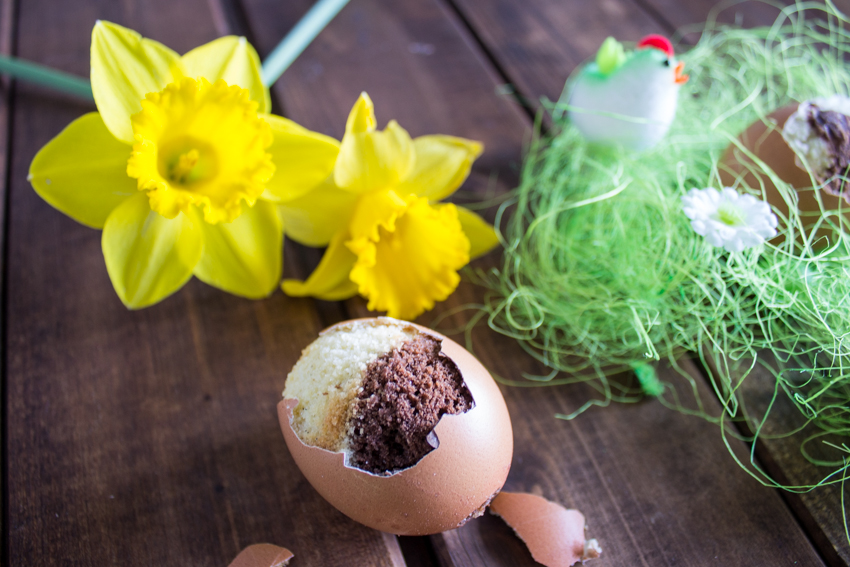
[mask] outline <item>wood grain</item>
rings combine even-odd
[[[505,389],[514,420],[517,451],[508,489],[542,492],[546,496],[581,509],[588,515],[592,534],[608,544],[605,564],[626,565],[661,561],[694,565],[715,563],[717,557],[732,565],[743,561],[768,564],[791,556],[800,564],[820,565],[820,560],[775,492],[752,490],[748,477],[725,454],[716,430],[704,422],[684,417],[651,403],[596,412],[568,424],[551,418],[554,413],[576,408],[584,391]],[[494,71],[476,72],[474,68],[488,63],[459,23],[437,25],[443,17],[452,22],[451,11],[444,8],[426,9],[426,3],[395,2],[391,9],[376,2],[363,2],[347,7],[283,78],[278,89],[288,115],[307,126],[340,137],[350,100],[366,87],[373,96],[381,124],[390,116],[415,133],[444,132],[483,139],[489,149],[491,135],[516,160],[529,123],[507,132],[491,132],[472,117],[456,110],[486,105],[501,78]],[[533,564],[527,551],[498,520],[484,517],[463,528],[432,538],[438,556],[445,565],[514,565]],[[512,377],[520,374],[523,358],[517,346],[486,332],[476,349],[486,364]],[[261,52],[270,45],[265,38],[279,35],[264,29],[274,27],[273,5],[258,1],[245,3]],[[413,76],[422,66],[404,46],[423,42],[434,45],[427,77],[429,93],[452,88],[450,97],[425,100],[415,87],[424,84],[425,78]],[[479,298],[480,291],[467,286],[438,309],[445,310]],[[476,56],[467,57],[438,31],[452,26]],[[462,93],[444,77],[447,68],[459,67],[467,80]],[[350,317],[369,315],[361,298],[345,302]],[[442,100],[452,100],[452,107],[433,107]],[[495,99],[507,109],[514,109],[510,101]],[[452,319],[452,324],[463,323],[462,315]],[[709,539],[694,534],[717,533]],[[707,507],[715,498],[723,505]],[[480,82],[481,86],[474,90],[468,84]],[[417,21],[416,33],[408,22]]]
[[[0,298],[5,298],[5,248],[7,216],[6,206],[8,191],[8,167],[10,150],[9,141],[10,133],[11,95],[13,81],[7,77],[0,76],[0,275]],[[10,0],[0,0],[0,54],[12,55],[13,38],[15,15],[14,3]],[[0,456],[0,468],[2,472],[0,484],[0,510],[5,510],[7,497],[5,490],[8,466],[5,451]],[[0,360],[6,361],[5,324],[0,320]],[[0,408],[0,434],[5,438],[7,416],[5,403]],[[5,400],[5,361],[0,371],[0,395]],[[0,563],[7,557],[7,541],[5,537],[0,542]],[[6,515],[4,512],[0,518],[0,533],[6,533]],[[0,312],[0,319],[4,316]]]
[[[665,33],[664,27],[638,6],[628,1],[606,0],[590,3],[565,2],[553,0],[528,0],[524,2],[509,0],[495,0],[491,2],[477,2],[473,0],[450,0],[456,9],[475,31],[485,47],[501,65],[518,94],[536,110],[541,96],[556,102],[560,96],[567,78],[577,66],[595,54],[603,40],[609,35],[625,41],[637,41],[647,33]]]
[[[390,119],[395,119],[414,136],[437,133],[455,135],[484,141],[485,154],[476,162],[472,176],[475,186],[485,191],[494,178],[510,180],[504,186],[512,185],[520,158],[520,144],[529,130],[523,111],[495,91],[499,80],[454,19],[449,18],[443,6],[435,1],[413,1],[361,0],[349,4],[326,29],[304,52],[273,88],[287,116],[309,128],[339,138],[343,136],[346,117],[360,93],[366,90],[374,102],[379,127],[383,128]],[[274,0],[245,0],[244,5],[260,54],[269,52],[288,29],[282,22],[299,17],[312,4],[307,0],[282,3]]]
[[[578,22],[602,21],[616,11],[608,1],[605,6],[595,7],[583,6],[580,13],[561,2],[525,3],[522,8],[511,3],[476,3],[457,0],[454,4],[482,39],[494,58],[500,61],[511,82],[520,86],[520,92],[527,95],[530,89],[537,89],[531,97],[541,93],[551,97],[558,95],[564,79],[553,80],[551,70],[559,67],[552,59],[558,57],[557,49],[576,41],[577,34],[569,26],[576,26]],[[646,16],[655,22],[648,27],[642,17],[619,23],[621,38],[634,39],[645,33],[672,29],[671,21],[678,25],[683,24],[683,16],[694,3],[690,3],[688,9],[678,9],[682,3],[670,4],[667,10],[674,18],[669,21],[657,17],[657,10],[648,9],[643,3],[636,3],[634,7],[619,7],[622,14],[634,9],[644,10]],[[584,37],[593,37],[593,31],[598,35],[596,41],[579,56],[560,64],[570,70],[576,60],[580,61],[593,53],[603,38],[611,33],[612,25],[585,26],[580,30]],[[754,7],[738,7],[747,17],[742,23],[754,25],[775,17],[776,10],[763,5]],[[460,530],[448,537],[451,541],[436,547],[445,550],[464,548],[485,549],[479,543],[487,538],[471,536],[477,542],[466,547],[457,545]],[[487,564],[494,561],[496,556],[514,557],[510,550],[478,558],[479,564]],[[709,427],[699,431],[702,435],[718,437],[718,432]],[[464,556],[460,564],[476,564],[474,560]],[[750,482],[748,478],[738,478],[743,486]],[[819,546],[826,556],[829,550]],[[551,24],[558,20],[561,24],[556,27]],[[736,471],[726,471],[721,478]],[[831,518],[825,517],[821,520],[828,523]],[[832,523],[836,531],[841,525]],[[743,445],[738,445],[737,451],[743,450]],[[743,556],[732,563],[743,561]],[[728,455],[717,457],[729,459]],[[530,406],[525,411],[534,411]],[[557,37],[563,31],[563,38]],[[777,499],[775,494],[769,498]],[[730,459],[728,464],[735,465]]]
[[[774,399],[775,379],[763,366],[757,366],[740,387],[741,398],[753,420],[763,420],[772,403],[770,415],[762,427],[761,437],[755,447],[755,455],[766,473],[777,482],[789,486],[812,486],[824,479],[835,467],[816,466],[801,453],[801,444],[806,437],[820,431],[811,425],[794,436],[785,436],[786,432],[798,430],[806,425],[804,417],[782,392]],[[850,547],[845,530],[845,519],[842,513],[842,490],[845,503],[850,501],[850,485],[835,483],[805,491],[782,494],[829,566],[842,566],[850,564]],[[842,455],[818,441],[806,444],[806,450],[811,457],[826,461],[838,461]],[[764,353],[761,358],[763,364],[776,369],[776,361],[770,353]],[[738,428],[743,435],[752,436],[752,427],[739,423]],[[839,445],[844,441],[834,436],[820,439]]]
[[[286,373],[320,328],[343,318],[367,313],[362,299],[339,303],[287,298],[278,292],[264,301],[248,302],[194,281],[157,307],[129,313],[115,297],[103,265],[98,232],[77,225],[38,199],[25,180],[34,152],[88,106],[32,87],[21,87],[14,102],[6,304],[7,432],[10,565],[226,564],[247,544],[268,541],[293,549],[296,565],[404,565],[449,565],[532,565],[531,556],[501,521],[488,515],[458,530],[427,539],[390,537],[359,526],[334,510],[306,483],[285,449],[273,412]],[[566,75],[576,63],[591,55],[606,34],[664,32],[664,24],[626,1],[561,2],[562,14],[545,1],[480,3],[436,0],[359,0],[347,6],[274,87],[275,107],[305,126],[340,138],[350,106],[363,89],[375,100],[380,127],[393,117],[414,135],[445,133],[483,140],[487,148],[464,189],[479,196],[512,188],[531,124],[525,112],[499,89],[506,75],[525,95],[557,97]],[[599,565],[822,565],[821,560],[776,492],[756,487],[731,461],[712,426],[649,402],[592,411],[569,423],[553,419],[553,413],[573,410],[590,394],[585,387],[503,390],[514,420],[516,451],[507,489],[534,492],[582,510],[605,552]],[[210,0],[135,2],[28,0],[20,3],[17,50],[22,56],[83,75],[87,73],[89,30],[96,17],[128,25],[183,52],[224,32],[246,33],[264,56],[312,3],[308,0]],[[512,378],[534,367],[514,342],[481,328],[475,335],[476,352],[485,364]],[[287,243],[285,265],[287,276],[306,277],[321,253]],[[480,300],[481,290],[465,283],[453,298],[419,320],[426,323],[450,309]],[[450,315],[446,325],[463,325],[469,314]]]
[[[104,270],[99,233],[74,223],[37,198],[25,179],[34,152],[74,118],[90,109],[47,92],[21,87],[15,102],[9,241],[8,302],[6,306],[8,349],[9,558],[12,565],[225,565],[247,544],[266,541],[288,546],[302,565],[403,565],[396,543],[345,518],[310,490],[286,451],[274,413],[287,371],[323,325],[310,302],[291,301],[279,293],[257,303],[233,297],[195,281],[158,306],[131,313],[117,299]],[[20,4],[18,53],[23,57],[82,75],[87,74],[90,30],[97,17],[127,25],[182,52],[217,36],[206,2],[28,2]],[[287,260],[287,269],[297,274],[298,264]]]
[[[441,4],[432,2],[373,2],[361,1],[347,6],[272,89],[286,115],[307,127],[341,138],[348,112],[361,91],[367,91],[375,102],[379,126],[383,127],[389,119],[395,119],[414,136],[435,133],[452,134],[484,141],[485,153],[478,161],[464,190],[484,195],[493,190],[505,191],[515,183],[522,139],[530,131],[528,121],[520,108],[495,92],[498,78],[466,35],[462,34],[462,27]],[[263,54],[271,50],[286,29],[279,22],[301,16],[310,2],[286,3],[248,0],[243,4],[259,52]],[[433,556],[428,538],[402,538],[402,549],[409,565],[432,565]],[[366,313],[363,299],[347,301],[338,319]],[[305,251],[308,266],[311,252]],[[318,257],[312,254],[312,265]]]
[[[604,565],[773,565],[792,558],[798,564],[822,565],[821,558],[799,527],[777,491],[761,487],[737,466],[724,447],[718,428],[706,422],[670,410],[653,401],[594,409],[569,422],[554,419],[555,414],[573,411],[595,392],[581,386],[541,388],[503,388],[514,426],[515,455],[505,490],[536,493],[586,514],[589,536],[601,541]],[[454,531],[434,537],[435,547],[445,566],[534,565],[529,555],[497,519],[486,516]],[[475,352],[486,366],[506,378],[517,379],[524,372],[541,372],[511,340],[484,328],[474,334]],[[475,298],[478,291],[464,287],[442,307],[447,309]],[[696,381],[710,412],[720,411],[703,381]],[[660,372],[663,379],[680,384],[684,381],[669,370]],[[732,446],[739,458],[746,456],[746,445],[732,442]]]
[[[756,0],[719,1],[711,0],[696,0],[682,3],[675,0],[634,0],[650,13],[664,21],[671,31],[676,30],[678,36],[683,37],[686,43],[695,43],[699,37],[699,30],[707,20],[744,27],[768,26],[773,24],[781,14],[781,8],[795,4],[794,0],[779,0],[775,2]],[[845,14],[850,14],[850,0],[834,0],[833,3],[837,9]],[[823,14],[819,9],[813,9],[810,17],[821,18]],[[811,9],[819,5],[824,6],[822,1],[808,3]]]
[[[785,493],[783,496],[828,564],[837,566],[850,564],[850,546],[845,531],[845,522],[841,510],[841,486],[831,485],[800,494]],[[827,468],[814,466],[802,456],[798,448],[803,436],[781,439],[770,439],[769,435],[792,430],[799,425],[800,412],[781,399],[765,429],[765,436],[756,448],[756,456],[772,477],[783,484],[803,486],[817,484],[828,472]],[[709,18],[716,18],[719,22],[747,27],[772,25],[780,15],[779,9],[767,3],[752,1],[737,3],[730,2],[717,4],[711,0],[697,0],[685,3],[673,2],[669,0],[647,0],[646,4],[666,16],[676,28],[702,22]],[[762,416],[772,395],[775,382],[764,369],[759,369],[743,384],[743,394],[750,402],[755,416]],[[845,14],[850,14],[850,1],[838,0],[833,4]],[[815,10],[812,17],[822,17],[823,12]],[[850,487],[845,487],[845,501],[850,495]],[[694,40],[696,35],[692,34],[686,38]],[[781,2],[789,5],[793,2]]]

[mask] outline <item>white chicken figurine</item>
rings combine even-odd
[[[633,52],[625,53],[623,46],[612,37],[606,38],[599,50],[595,60],[584,66],[562,95],[559,103],[566,103],[570,120],[589,141],[608,144],[618,144],[633,150],[645,150],[657,144],[667,132],[675,116],[679,89],[689,78],[683,74],[684,63],[675,61],[672,44],[667,38],[654,34],[641,39]]]

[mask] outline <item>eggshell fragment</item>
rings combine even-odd
[[[595,540],[585,540],[585,518],[579,511],[566,509],[560,505],[533,494],[521,493],[500,492],[492,502],[490,508],[491,513],[500,516],[526,544],[534,560],[549,567],[568,567],[578,562],[598,557],[601,552]]]
[[[294,556],[288,549],[271,544],[255,544],[244,548],[229,565],[229,567],[285,567]]]
[[[796,112],[798,105],[794,104],[780,108],[767,116],[765,121],[757,120],[739,137],[740,142],[774,172],[779,179],[796,189],[797,209],[803,214],[802,219],[807,232],[816,221],[820,208],[816,194],[820,197],[826,210],[835,210],[842,206],[846,211],[845,216],[850,221],[850,211],[846,202],[841,206],[842,198],[818,189],[813,189],[813,181],[808,172],[795,163],[795,153],[782,136],[782,128],[790,116]],[[763,184],[766,201],[787,217],[789,210],[788,204],[767,174],[761,173],[757,176],[753,171],[761,171],[759,167],[734,144],[730,144],[722,157],[719,173],[721,183],[725,186],[733,186],[739,180],[752,189],[758,190]],[[828,235],[828,230],[819,231],[818,236]],[[784,239],[780,236],[772,241],[778,243]]]
[[[404,322],[441,342],[441,352],[453,360],[474,400],[474,407],[465,413],[442,416],[434,429],[439,446],[414,465],[389,476],[382,476],[345,466],[345,454],[303,444],[292,427],[293,410],[299,401],[285,398],[278,404],[278,413],[282,431],[289,450],[305,477],[324,498],[347,516],[372,528],[400,535],[428,535],[456,528],[471,518],[479,516],[503,485],[509,471],[513,448],[512,430],[508,411],[499,388],[483,365],[459,344],[429,329]]]

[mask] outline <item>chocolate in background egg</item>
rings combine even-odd
[[[777,177],[797,190],[797,206],[807,233],[818,219],[821,211],[816,195],[817,190],[823,203],[825,210],[835,210],[841,206],[847,210],[847,203],[841,204],[842,198],[813,188],[813,181],[806,170],[798,166],[795,161],[795,153],[782,136],[782,128],[790,116],[796,112],[798,105],[793,104],[778,109],[767,116],[766,121],[758,120],[742,133],[739,139],[744,146],[774,171]],[[788,204],[767,174],[762,172],[757,175],[750,170],[761,171],[759,167],[733,144],[730,144],[720,161],[719,174],[723,186],[734,186],[739,177],[744,184],[757,191],[763,184],[766,201],[787,218],[789,210]],[[829,236],[833,231],[826,227],[818,231],[817,237]],[[781,235],[772,240],[777,244],[785,240]],[[850,210],[844,215],[850,220]]]
[[[284,398],[277,406],[282,431],[288,447],[299,468],[310,483],[327,501],[349,517],[372,528],[400,535],[427,535],[453,529],[479,514],[503,485],[509,472],[513,449],[513,439],[510,418],[501,392],[489,373],[475,357],[459,344],[427,328],[411,324],[420,331],[441,341],[442,352],[454,361],[475,403],[473,409],[461,414],[443,415],[434,430],[440,445],[411,467],[389,476],[380,476],[345,466],[345,455],[306,445],[298,438],[291,425],[292,412],[298,401]]]

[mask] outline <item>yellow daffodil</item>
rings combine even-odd
[[[30,169],[30,180],[37,193],[53,206],[83,224],[103,230],[102,246],[108,273],[121,300],[132,309],[154,304],[180,288],[193,274],[206,283],[249,299],[266,296],[276,288],[281,279],[283,222],[273,201],[297,198],[330,175],[340,146],[336,140],[308,131],[286,119],[269,114],[269,90],[261,84],[259,58],[245,38],[224,37],[190,51],[182,57],[165,46],[115,24],[99,21],[92,32],[91,83],[98,111],[75,120],[35,156]]]
[[[498,243],[493,228],[475,214],[453,204],[436,203],[452,194],[468,176],[473,161],[483,150],[481,143],[449,136],[425,136],[413,139],[394,120],[382,131],[377,130],[372,100],[363,92],[350,113],[332,175],[315,189],[281,204],[287,235],[303,244],[328,247],[319,265],[306,281],[286,280],[283,284],[284,292],[294,296],[311,296],[328,300],[344,299],[359,293],[368,299],[368,308],[402,319],[412,319],[448,297],[456,288],[460,279],[457,271],[473,258],[488,251]]]

